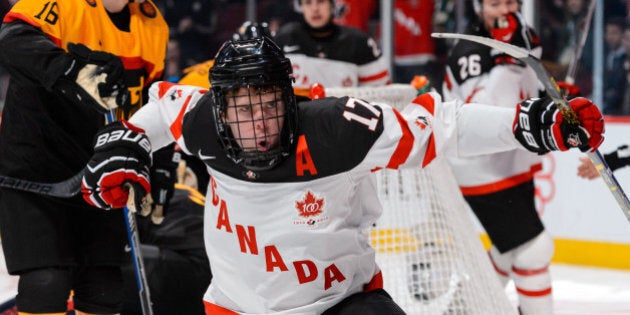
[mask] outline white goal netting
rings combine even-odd
[[[385,288],[408,314],[437,315],[497,315],[516,314],[516,310],[509,301],[495,273],[481,242],[467,207],[449,167],[445,160],[439,156],[424,169],[397,170],[383,170],[376,173],[380,200],[384,208],[383,214],[371,232],[371,241],[377,252],[377,261],[382,269]],[[374,103],[386,103],[400,110],[416,96],[416,90],[410,85],[394,84],[385,87],[353,88],[325,88],[326,96],[350,96]]]

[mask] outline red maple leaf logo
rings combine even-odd
[[[299,212],[301,217],[309,217],[318,215],[323,212],[324,199],[316,198],[312,192],[308,191],[302,201],[296,201],[296,207]]]

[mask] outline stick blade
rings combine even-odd
[[[458,39],[462,39],[483,44],[490,47],[497,49],[506,53],[513,57],[517,58],[522,59],[526,58],[530,56],[529,52],[523,48],[489,38],[473,35],[453,33],[432,33],[431,36],[435,38]]]

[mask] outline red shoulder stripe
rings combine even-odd
[[[5,16],[3,20],[3,23],[9,23],[13,22],[17,20],[22,21],[31,25],[38,28],[41,28],[40,24],[39,24],[35,22],[25,15],[15,12],[10,12],[5,15]]]
[[[422,166],[423,168],[427,166],[430,162],[434,160],[437,155],[436,152],[435,140],[434,135],[432,132],[431,135],[428,141],[427,147],[423,160]]]
[[[183,118],[192,96],[193,95],[189,95],[186,99],[177,117],[170,127],[170,130],[176,141],[180,138],[182,134]]]
[[[163,81],[158,84],[159,89],[158,92],[158,97],[161,99],[164,95],[172,86],[177,85],[174,83]]]
[[[435,105],[433,97],[429,93],[425,93],[418,96],[412,101],[412,103],[419,105],[423,107],[432,115],[434,115],[435,109]]]
[[[403,116],[395,109],[392,109],[400,125],[402,132],[402,136],[389,162],[388,163],[387,168],[392,169],[398,169],[398,167],[406,161],[412,149],[414,141],[414,136],[410,130],[408,125]]]

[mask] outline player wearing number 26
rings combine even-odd
[[[543,147],[568,149],[565,139],[574,134],[588,149],[590,139],[601,139],[598,130],[557,120],[550,124],[541,123],[542,116],[556,114],[555,105],[549,106],[549,100],[530,99],[526,112],[488,106],[463,106],[462,102],[443,102],[436,93],[420,95],[402,113],[389,106],[346,97],[311,100],[293,95],[291,62],[270,38],[263,36],[245,40],[228,41],[221,48],[210,71],[211,90],[162,82],[151,86],[149,103],[139,110],[123,128],[134,126],[136,132],[146,135],[154,150],[176,141],[183,150],[204,160],[211,176],[204,216],[205,244],[214,278],[204,296],[206,314],[405,314],[383,289],[383,279],[370,243],[368,230],[382,212],[371,174],[380,169],[416,168],[425,166],[446,150],[462,155],[522,148],[521,140],[527,148]],[[83,190],[85,198],[113,200],[115,182],[99,183],[100,174],[86,174],[85,181],[92,189]],[[573,105],[581,119],[601,126],[601,115],[590,101],[583,99]],[[101,166],[102,174],[121,171],[120,164],[108,164],[108,150],[101,150],[88,164]],[[141,152],[143,148],[122,144],[111,148],[109,157],[128,152]],[[552,138],[541,139],[539,131],[558,129]],[[532,144],[525,141],[522,135],[527,132],[535,133]],[[515,121],[517,113],[524,117]],[[529,121],[525,128],[520,121]]]
[[[498,276],[503,283],[513,280],[518,294],[520,313],[524,315],[551,315],[553,310],[551,279],[549,265],[554,252],[554,243],[539,216],[535,202],[534,174],[542,168],[541,155],[550,151],[543,149],[534,151],[540,155],[518,149],[465,158],[451,157],[449,161],[464,197],[489,236],[492,244],[489,254]],[[449,54],[443,90],[444,100],[461,99],[469,103],[491,104],[498,107],[513,108],[527,98],[537,97],[541,86],[533,70],[520,61],[489,47],[468,41],[459,41]],[[526,49],[534,56],[540,57],[542,49],[534,30],[526,24],[520,12],[521,0],[474,0],[473,4],[478,18],[469,25],[468,34],[491,38]],[[527,111],[527,102],[522,102],[521,111]],[[525,138],[531,138],[535,133],[522,133]]]

